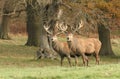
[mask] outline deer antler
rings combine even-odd
[[[49,31],[50,27],[48,24],[44,24],[43,26],[45,30],[48,34],[52,35],[53,34]]]
[[[80,24],[79,22],[79,28],[78,29],[82,28],[83,27],[83,23],[82,19]]]
[[[77,26],[76,24],[74,31],[73,28],[75,27],[71,27],[71,29],[73,32],[74,33],[79,30],[79,29],[83,27],[83,21],[81,19],[81,21]]]
[[[62,32],[60,32],[55,35],[59,35],[57,34],[63,33],[67,30],[68,26],[64,23],[63,22],[59,24],[58,22],[57,29],[61,31]]]
[[[54,35],[58,35],[65,32],[66,31],[68,27],[65,23],[61,22],[62,23],[56,22],[55,27],[61,32],[59,32],[56,34]],[[43,27],[44,27],[45,30],[48,34],[53,35],[53,33],[49,31],[50,27],[46,22]]]

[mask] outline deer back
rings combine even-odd
[[[86,52],[89,53],[94,53],[92,52],[98,53],[101,47],[101,41],[100,43],[99,39],[93,38],[87,38],[85,41],[86,47],[85,45],[86,49]]]

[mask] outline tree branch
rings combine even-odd
[[[14,11],[10,11],[6,13],[5,12],[1,12],[0,15],[1,16],[5,16],[3,15],[10,16],[14,15],[18,13],[18,15],[14,17],[18,17],[19,16],[21,12],[26,11],[26,9],[24,9],[18,10],[18,9],[22,4],[25,8],[26,7],[26,3],[25,5],[26,0],[23,1],[25,2],[19,2],[16,4],[14,9],[12,10]]]
[[[64,4],[66,3],[62,3],[60,4],[67,8],[71,11],[72,11],[72,10],[71,6]]]

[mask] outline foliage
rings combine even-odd
[[[93,32],[93,33],[97,31],[97,22],[100,22],[104,24],[105,26],[110,27],[111,30],[115,29],[119,30],[117,29],[120,29],[120,21],[119,23],[120,19],[120,5],[119,7],[120,3],[119,0],[65,0],[65,3],[71,6],[73,11],[71,13],[70,11],[65,9],[65,11],[63,12],[65,12],[62,18],[64,18],[68,20],[67,23],[73,26],[76,21],[76,23],[80,22],[81,19],[83,19],[85,23],[84,26],[85,27],[81,30],[83,34],[87,34],[84,32]]]
[[[109,14],[107,15],[110,15],[114,18],[120,18],[120,4],[118,0],[113,0],[109,2],[107,2],[103,0],[102,1],[98,1],[100,2],[96,4],[96,7],[107,13]]]
[[[81,18],[85,20],[86,20],[86,27],[87,31],[89,31],[96,29],[96,21],[100,21],[102,20],[106,21],[107,24],[108,22],[111,29],[114,28],[119,29],[120,23],[120,1],[118,0],[63,0],[64,3],[70,6],[71,6],[71,7],[73,11],[70,11],[68,8],[62,7],[65,11],[63,14],[62,18],[60,19],[68,23],[69,24],[75,25],[74,24],[74,23],[78,23],[81,19]],[[14,2],[19,2],[23,0],[17,1],[19,0],[14,0],[13,2],[15,3],[10,3],[13,1],[9,0],[8,1],[6,4],[5,10],[9,12],[15,9],[13,8],[18,4]],[[51,0],[38,0],[39,3],[41,4],[41,3],[45,5],[45,4],[50,3]],[[16,24],[16,22],[8,24],[12,27],[15,27],[11,24],[14,24],[18,29],[19,30],[25,30],[25,28],[20,29],[21,25],[20,26]],[[16,17],[18,18],[25,22],[25,16],[26,18],[25,13],[21,13],[20,17]],[[18,9],[23,9],[23,6],[19,6]],[[1,2],[4,2],[4,0],[1,0]],[[89,25],[89,30],[88,29],[87,25],[88,27]],[[10,32],[15,31],[10,29],[12,31]],[[23,16],[23,18],[19,18],[21,17]],[[21,31],[19,32],[23,32],[25,31]],[[76,15],[81,14],[78,16]],[[24,23],[23,26],[25,27]],[[103,19],[106,18],[105,20]],[[0,7],[2,7],[1,5]],[[100,19],[99,17],[100,15]],[[19,21],[18,19],[17,21]],[[12,32],[14,33],[16,32]],[[15,5],[12,5],[13,4]],[[90,27],[91,26],[93,27]]]

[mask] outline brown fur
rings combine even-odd
[[[99,52],[101,47],[101,43],[98,39],[94,38],[90,38],[84,39],[72,36],[74,37],[68,41],[69,48],[73,51],[72,52],[82,55],[83,62],[84,66],[87,60],[87,67],[88,65],[88,59],[86,55],[87,54],[95,54],[96,61],[99,65]]]
[[[67,43],[68,42],[62,42],[58,40],[54,40],[53,42],[52,40],[52,46],[54,50],[58,53],[61,58],[61,65],[62,67],[62,63],[64,59],[64,57],[67,57],[68,61],[71,67],[71,57],[74,57],[75,58],[75,62],[77,65],[77,61],[78,62],[76,58],[77,56],[71,52],[71,51]]]

